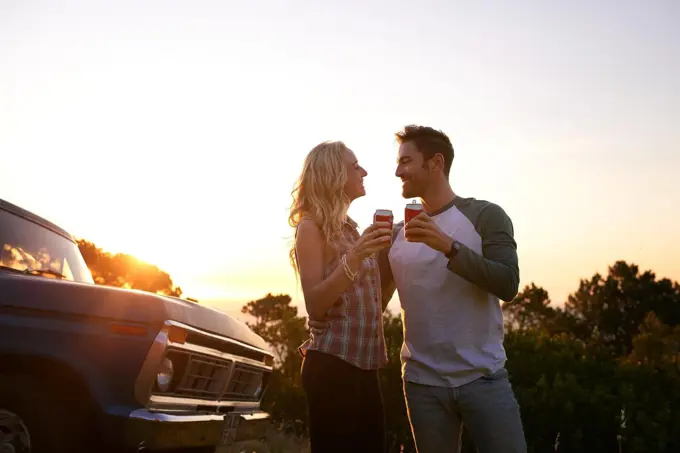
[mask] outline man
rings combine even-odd
[[[499,299],[510,301],[516,296],[519,284],[519,269],[512,222],[503,209],[493,203],[456,196],[449,183],[449,174],[454,156],[452,144],[444,133],[425,126],[409,126],[396,134],[399,145],[397,175],[403,182],[402,194],[405,199],[420,197],[424,211],[408,223],[395,225],[394,240],[391,248],[380,256],[384,308],[396,289],[402,306],[405,338],[402,347],[402,370],[408,414],[418,453],[459,452],[463,424],[467,427],[480,453],[526,452],[526,445],[518,406],[504,366],[506,358],[503,342],[503,317]]]

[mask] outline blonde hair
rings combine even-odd
[[[293,200],[290,208],[289,225],[295,229],[295,237],[297,237],[297,228],[303,219],[308,218],[316,222],[327,244],[337,251],[347,246],[347,241],[343,233],[343,226],[348,222],[352,225],[357,225],[346,216],[350,201],[344,191],[348,178],[345,160],[345,153],[348,149],[342,141],[327,141],[316,146],[309,152],[305,159],[302,171],[291,193]],[[291,263],[297,275],[298,265],[294,241],[289,253]]]

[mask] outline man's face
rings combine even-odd
[[[402,181],[402,197],[409,198],[422,197],[430,182],[430,172],[428,166],[424,164],[424,156],[412,142],[405,142],[400,145],[398,153],[397,168],[395,173]]]

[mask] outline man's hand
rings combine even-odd
[[[308,320],[308,324],[310,331],[314,334],[318,335],[324,333],[329,327],[328,321],[318,320],[312,319],[311,316]]]
[[[422,212],[404,225],[405,237],[408,242],[418,242],[423,243],[435,250],[443,253],[448,254],[451,249],[453,243],[453,239],[444,233],[428,215]]]

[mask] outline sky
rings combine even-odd
[[[679,208],[680,178],[680,3],[673,1],[533,1],[497,2],[431,1],[204,1],[59,1],[0,0],[0,197],[32,211],[109,251],[129,253],[168,271],[187,296],[230,313],[269,292],[290,294],[305,314],[301,293],[287,259],[292,232],[287,222],[290,193],[308,151],[323,140],[344,140],[367,170],[366,195],[351,206],[350,215],[366,228],[376,208],[392,209],[401,221],[405,204],[395,172],[397,148],[393,134],[408,123],[437,127],[449,135],[456,151],[450,181],[457,195],[493,201],[503,207],[514,222],[522,285],[533,282],[547,289],[555,305],[561,305],[580,282],[621,259],[655,271],[657,276],[680,280]],[[396,297],[389,308],[399,309]]]

